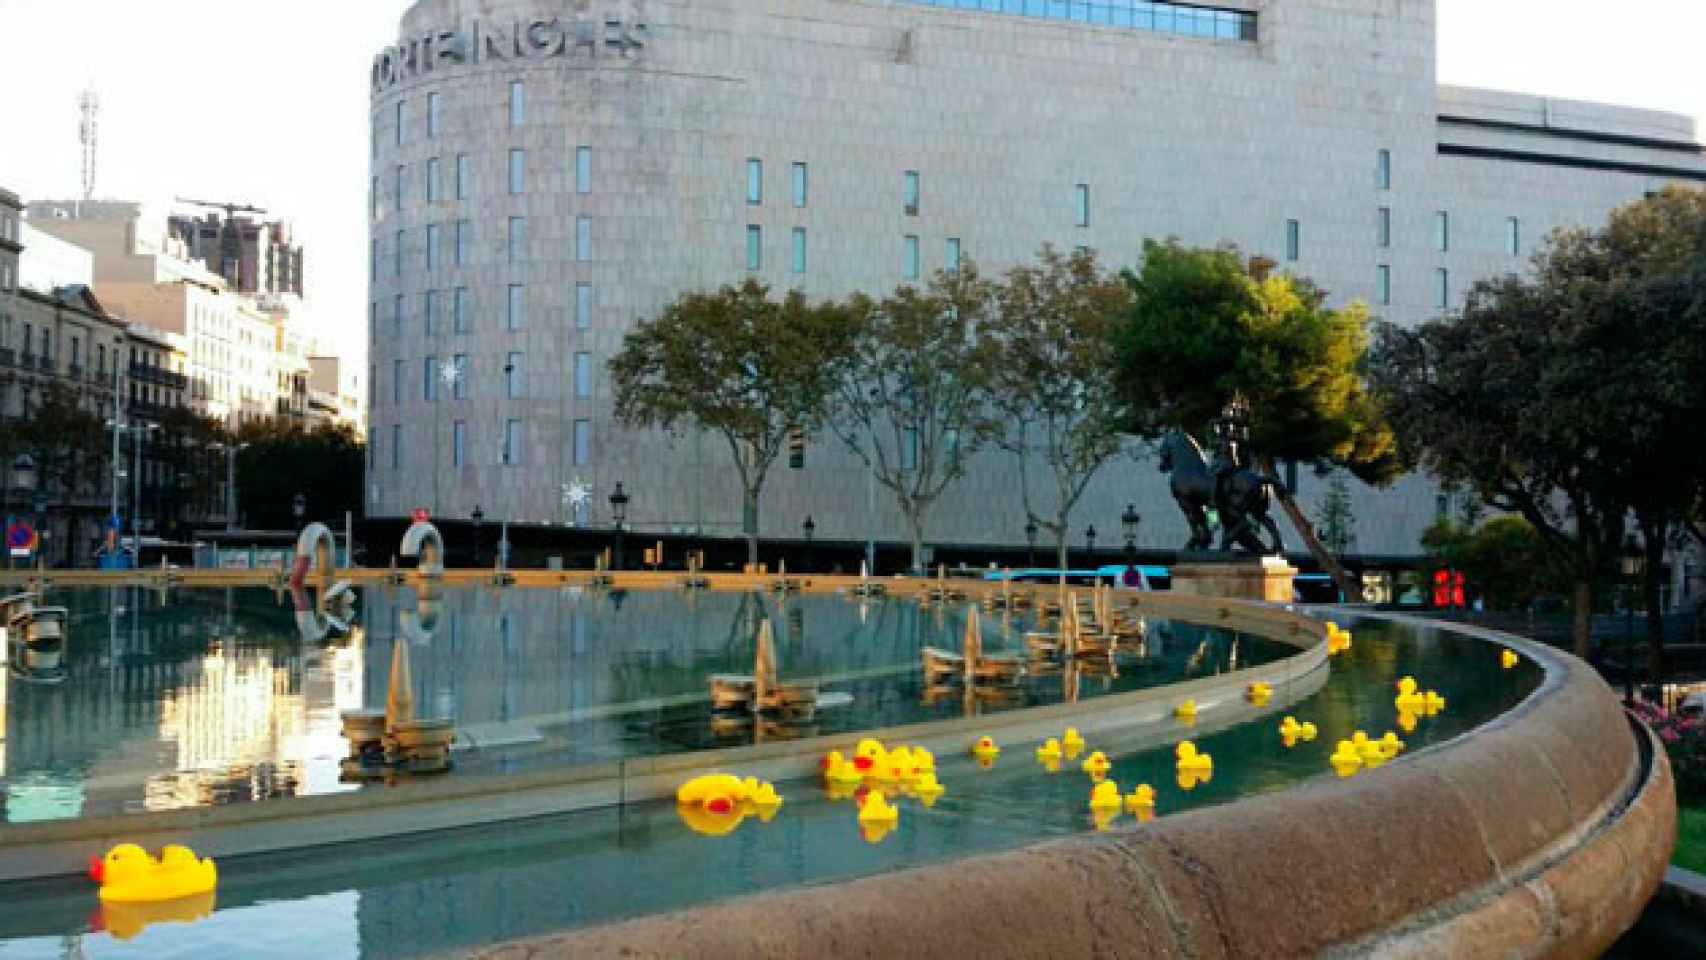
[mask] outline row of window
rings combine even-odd
[[[750,224],[746,226],[746,270],[757,272],[764,268],[764,250],[763,229],[762,225]],[[903,252],[902,275],[905,280],[921,280],[920,243],[918,235],[903,235]],[[790,259],[790,272],[801,275],[807,271],[807,229],[802,227],[796,227],[791,230]],[[945,269],[950,273],[956,272],[961,262],[961,242],[959,238],[946,238],[944,252]]]
[[[421,316],[426,337],[436,336],[444,327],[444,309],[449,308],[449,331],[455,334],[469,334],[474,326],[474,312],[471,290],[465,286],[444,290],[428,290],[421,293]],[[505,330],[516,331],[524,326],[526,311],[526,286],[521,284],[509,284],[505,289]],[[572,319],[576,330],[589,330],[595,304],[593,286],[586,282],[576,282]],[[391,336],[398,339],[405,334],[405,295],[398,294],[393,297],[391,315]],[[370,305],[370,342],[377,342],[379,337],[380,303],[374,300]]]
[[[469,397],[469,383],[472,376],[470,361],[468,354],[459,353],[442,362],[436,354],[422,358],[422,397],[427,402],[437,402],[447,386],[453,400],[463,400]],[[504,396],[508,399],[522,399],[527,396],[525,362],[525,354],[519,350],[506,353],[503,369]],[[590,399],[593,395],[594,366],[591,353],[583,351],[574,353],[572,371],[573,396],[580,399]],[[392,371],[392,404],[402,404],[406,373],[404,359],[394,359]]]
[[[511,80],[508,89],[508,120],[510,128],[519,128],[525,125],[526,106],[525,85],[521,80]],[[425,136],[429,139],[437,139],[441,129],[441,98],[439,92],[428,92],[426,96]],[[394,143],[400,147],[407,141],[407,99],[399,99],[394,106]],[[379,139],[376,134],[372,139],[376,156]]]
[[[424,202],[429,205],[444,203],[442,157],[431,157],[426,160],[422,174]],[[526,188],[526,150],[512,147],[507,153],[507,192],[511,195],[524,195]],[[591,192],[593,175],[591,146],[577,146],[574,153],[574,175],[576,192],[583,195]],[[472,191],[473,159],[467,154],[458,154],[455,158],[453,193],[455,201],[467,200]],[[391,192],[394,211],[403,209],[408,197],[409,171],[408,165],[400,164],[394,167]],[[375,174],[370,183],[370,218],[380,219],[380,178]]]
[[[451,266],[460,268],[473,264],[474,225],[469,219],[453,222],[450,248]],[[503,256],[507,262],[516,263],[527,260],[527,225],[525,216],[508,217]],[[426,224],[424,231],[424,266],[427,271],[438,271],[444,247],[443,224]],[[576,262],[590,262],[593,257],[592,218],[578,215],[575,219],[573,249]],[[390,276],[401,278],[405,275],[405,253],[407,249],[407,230],[396,230],[389,260]],[[370,241],[370,272],[374,279],[382,276],[381,267],[385,260],[378,237]]]
[[[1070,21],[1201,38],[1255,42],[1257,38],[1257,14],[1249,11],[1150,0],[908,0],[919,5],[989,12],[1037,18]]]
[[[1433,247],[1439,252],[1449,252],[1451,248],[1451,218],[1447,211],[1437,211],[1434,216]],[[1504,245],[1506,254],[1513,257],[1521,255],[1522,228],[1520,218],[1508,216],[1505,220]],[[1285,256],[1288,261],[1298,261],[1301,256],[1301,234],[1300,221],[1290,218],[1286,223]],[[1384,249],[1392,247],[1392,211],[1390,207],[1379,207],[1377,211],[1377,246]]]
[[[1441,310],[1449,309],[1451,302],[1451,278],[1449,268],[1436,268],[1434,278],[1434,306]],[[1377,267],[1376,288],[1376,302],[1381,305],[1390,305],[1392,301],[1392,273],[1390,265],[1382,264]]]
[[[387,459],[392,469],[401,469],[403,459],[404,429],[402,424],[392,424],[389,433],[389,443],[381,444],[382,437],[377,433],[370,438],[368,446],[370,468]],[[498,459],[498,465],[515,466],[525,463],[525,423],[521,419],[505,419]],[[585,466],[591,463],[591,421],[584,419],[572,420],[571,451],[572,466]],[[460,467],[470,465],[467,421],[457,420],[452,423],[450,448],[448,454],[451,466]]]

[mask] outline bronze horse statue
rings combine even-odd
[[[1196,440],[1182,431],[1173,430],[1162,439],[1159,463],[1160,471],[1171,474],[1170,486],[1172,494],[1186,518],[1192,534],[1184,550],[1212,550],[1212,534],[1207,513],[1211,506],[1219,511],[1223,533],[1220,551],[1231,551],[1235,546],[1259,555],[1283,554],[1284,544],[1277,526],[1269,514],[1273,490],[1279,487],[1279,481],[1241,466],[1229,472],[1220,485]],[[1259,534],[1264,529],[1272,539],[1271,546],[1263,542]]]

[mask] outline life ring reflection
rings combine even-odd
[[[322,523],[316,522],[305,526],[299,535],[295,551],[296,557],[290,580],[293,586],[300,586],[304,581],[310,569],[329,579],[336,567],[336,549],[332,531]]]
[[[444,573],[443,561],[444,549],[441,534],[431,522],[415,522],[405,531],[399,553],[405,557],[418,557],[416,569],[421,576],[440,577]]]

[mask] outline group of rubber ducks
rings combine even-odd
[[[1048,738],[1043,745],[1036,749],[1036,759],[1051,773],[1059,771],[1061,762],[1073,760],[1085,749],[1086,744],[1076,727],[1068,727],[1061,738]],[[1106,762],[1106,758],[1098,751],[1096,755]],[[1090,772],[1088,766],[1090,760],[1086,759],[1086,772]]]
[[[1394,758],[1405,748],[1405,744],[1391,730],[1379,739],[1370,739],[1365,732],[1357,730],[1351,740],[1340,740],[1328,761],[1340,778],[1349,778],[1364,769],[1375,769]]]
[[[701,835],[719,837],[731,833],[749,816],[756,815],[762,823],[768,823],[782,806],[783,800],[772,783],[751,777],[743,778],[728,774],[716,773],[695,777],[679,788],[677,794],[678,814],[688,827]]]
[[[1089,802],[1089,807],[1096,830],[1106,831],[1123,812],[1134,817],[1141,823],[1152,820],[1155,813],[1156,798],[1154,789],[1147,784],[1139,784],[1130,795],[1122,796],[1118,782],[1101,779],[1093,788]]]
[[[830,751],[821,762],[824,780],[831,800],[854,796],[858,810],[857,819],[863,838],[869,843],[879,843],[898,826],[899,814],[898,804],[892,803],[890,795],[913,797],[928,809],[946,792],[937,779],[935,756],[923,746],[898,746],[891,750],[874,738],[865,738],[858,742],[850,759],[838,751]]]
[[[1306,722],[1300,723],[1294,716],[1286,715],[1279,728],[1283,745],[1289,749],[1299,742],[1310,742],[1316,739],[1318,732],[1316,726],[1313,722]]]

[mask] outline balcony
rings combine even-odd
[[[51,356],[44,354],[38,358],[39,365],[39,369],[45,372],[53,373],[53,361]]]
[[[16,352],[10,348],[0,348],[0,367],[10,367],[16,365]]]
[[[182,390],[187,387],[188,379],[185,375],[161,368],[132,362],[129,368],[129,377],[135,381],[163,386],[171,389]]]

